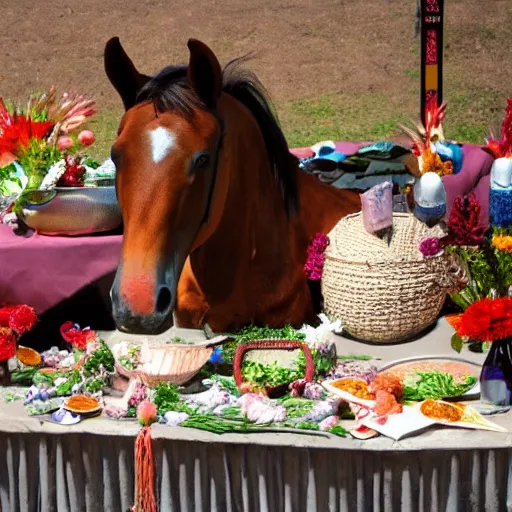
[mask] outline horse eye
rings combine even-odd
[[[194,159],[193,166],[194,170],[201,169],[203,169],[207,167],[210,161],[210,156],[208,152],[200,152]]]

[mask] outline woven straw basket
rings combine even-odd
[[[447,286],[445,257],[442,255],[425,259],[418,250],[419,243],[426,238],[443,235],[439,227],[430,229],[409,213],[393,213],[393,230],[390,243],[365,231],[361,213],[344,217],[329,235],[330,243],[326,252],[322,280],[322,289],[326,314],[342,320],[345,331],[355,339],[380,343],[401,342],[413,337],[435,322],[444,302]]]
[[[154,359],[159,362],[154,367],[156,372],[154,373],[138,369],[134,370],[128,370],[123,367],[116,361],[116,369],[119,374],[129,379],[138,378],[148,387],[154,387],[163,382],[168,382],[180,385],[186,383],[195,376],[208,361],[216,345],[228,339],[226,336],[220,336],[205,342],[190,344],[152,344],[148,347]]]

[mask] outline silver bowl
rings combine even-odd
[[[28,227],[46,235],[82,235],[108,231],[118,228],[122,222],[122,218],[114,186],[99,187],[56,187],[50,190],[38,190],[26,193],[23,198],[22,211],[19,215]]]

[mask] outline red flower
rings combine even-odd
[[[0,361],[5,361],[15,356],[16,352],[16,338],[13,332],[8,328],[0,327]]]
[[[15,306],[6,306],[0,309],[0,328],[9,328],[16,334],[19,336],[32,329],[37,319],[37,315],[34,309],[27,305],[19,305]]]
[[[35,324],[37,319],[37,315],[34,309],[27,305],[21,305],[15,307],[11,309],[9,317],[9,327],[19,336],[31,330]]]
[[[13,306],[6,306],[1,308],[0,309],[0,328],[4,327],[5,328],[11,327],[10,326],[10,316],[11,312],[15,309]]]
[[[89,329],[85,329],[81,330],[78,326],[74,325],[72,322],[68,321],[61,326],[60,331],[63,339],[79,350],[85,350],[88,343],[95,340],[96,336],[95,331]]]
[[[479,203],[475,195],[472,193],[467,196],[460,196],[455,199],[450,215],[448,223],[448,235],[441,240],[443,246],[450,245],[465,245],[471,246],[483,244],[485,231],[485,227],[479,226],[478,221],[481,208]]]
[[[463,314],[457,329],[457,333],[461,336],[467,337],[472,340],[491,342],[500,339],[507,338],[512,336],[512,297],[504,297],[493,299],[485,298],[470,305]]]

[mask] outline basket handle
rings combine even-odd
[[[306,361],[306,369],[305,376],[306,382],[312,382],[314,377],[315,368],[313,358],[309,346],[305,343],[294,340],[259,340],[240,345],[236,349],[234,360],[234,376],[236,384],[239,388],[243,385],[242,368],[243,359],[246,352],[250,350],[259,349],[292,350],[301,349],[304,353]]]

